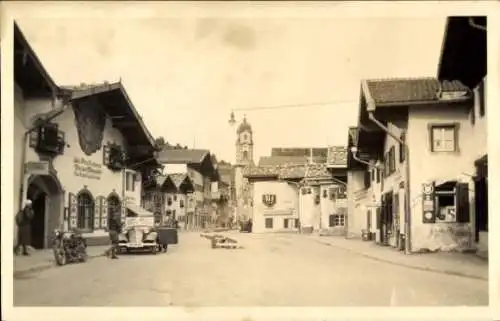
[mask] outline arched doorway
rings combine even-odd
[[[62,187],[55,175],[50,175],[38,175],[32,176],[28,179],[27,198],[33,201],[34,216],[31,225],[31,246],[37,249],[41,249],[49,247],[49,240],[51,236],[51,232],[62,224],[63,202],[63,192]]]
[[[114,215],[118,215],[120,222],[121,220],[121,202],[117,194],[110,194],[107,199],[108,215],[108,226],[111,219]]]

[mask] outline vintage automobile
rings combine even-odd
[[[154,227],[155,225],[153,215],[144,216],[127,217],[122,228],[122,233],[119,234],[118,243],[119,253],[138,251],[147,251],[153,254],[156,254],[158,250],[158,235]]]
[[[119,253],[137,251],[148,251],[152,253],[152,254],[156,254],[159,248],[158,239],[158,234],[153,226],[141,225],[137,224],[137,225],[126,226],[123,230],[119,237],[118,241]]]

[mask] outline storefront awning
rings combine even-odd
[[[147,210],[142,207],[139,206],[134,204],[127,204],[127,209],[134,213],[138,216],[141,217],[145,217],[154,216],[154,213]]]

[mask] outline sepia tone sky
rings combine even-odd
[[[361,78],[370,78],[435,76],[443,37],[445,18],[426,18],[292,17],[239,17],[235,15],[192,17],[174,17],[157,13],[154,18],[122,18],[111,14],[92,18],[91,14],[82,14],[89,8],[82,6],[72,13],[68,11],[57,18],[34,18],[28,10],[12,10],[20,27],[50,74],[59,85],[113,81],[121,79],[134,104],[154,136],[164,136],[168,142],[210,149],[221,159],[234,162],[235,127],[229,127],[228,120],[231,109],[323,102],[333,102],[332,104],[297,108],[235,112],[238,122],[245,113],[254,130],[255,158],[269,154],[272,147],[291,147],[324,146],[328,144],[347,144],[347,126],[354,125],[356,121]],[[168,3],[155,4],[165,9]]]

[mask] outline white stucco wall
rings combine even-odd
[[[65,133],[66,146],[63,155],[56,156],[53,161],[53,165],[64,190],[64,206],[68,207],[68,194],[72,193],[76,195],[82,188],[87,188],[95,199],[99,196],[107,197],[110,193],[115,192],[119,195],[123,205],[124,199],[137,205],[140,205],[141,185],[139,173],[134,183],[135,186],[134,191],[122,191],[123,184],[124,171],[113,172],[103,165],[103,152],[102,147],[91,155],[85,155],[82,150],[79,144],[76,123],[74,113],[72,108],[68,108],[60,115],[52,121],[59,124],[59,129]],[[30,124],[36,114],[48,112],[52,109],[50,100],[29,100],[25,104],[24,122]],[[83,159],[94,164],[92,167],[101,171],[101,175],[97,175],[98,179],[96,179],[75,175],[76,171],[75,159]],[[116,129],[112,127],[111,120],[107,118],[102,143],[113,142],[120,144],[124,142],[122,134]],[[26,161],[37,161],[40,159],[34,149],[27,147],[26,154]],[[92,108],[89,101],[87,108]],[[126,171],[135,172],[130,170]]]
[[[360,237],[362,229],[366,228],[366,210],[365,206],[368,201],[367,193],[364,188],[364,171],[355,170],[357,171],[351,170],[347,172],[348,177],[347,180],[348,184],[347,189],[347,213],[348,237]]]
[[[435,180],[457,180],[468,183],[471,189],[469,195],[470,203],[471,223],[474,217],[473,194],[473,186],[470,175],[475,173],[474,161],[485,153],[486,148],[480,146],[486,143],[486,133],[485,124],[479,123],[476,117],[476,126],[472,125],[470,115],[459,109],[451,110],[440,110],[435,108],[431,110],[427,109],[411,109],[408,126],[408,140],[411,146],[410,157],[410,169],[412,209],[412,250],[416,251],[424,249],[448,249],[456,247],[467,247],[471,245],[472,223],[467,224],[449,223],[424,224],[422,218],[422,203],[421,196],[423,183]],[[428,127],[429,123],[446,123],[455,122],[460,124],[458,141],[459,145],[459,153],[432,153],[429,146],[430,142]]]
[[[289,227],[285,229],[284,226],[284,219],[292,219],[294,220],[299,218],[298,211],[298,192],[296,187],[285,182],[273,181],[269,181],[265,182],[253,182],[253,232],[257,233],[266,232],[271,232],[297,230],[295,227],[295,222],[289,221]],[[266,194],[272,194],[276,195],[276,204],[271,207],[267,207],[262,201],[262,196]],[[271,229],[265,228],[265,218],[273,218],[273,228]]]

